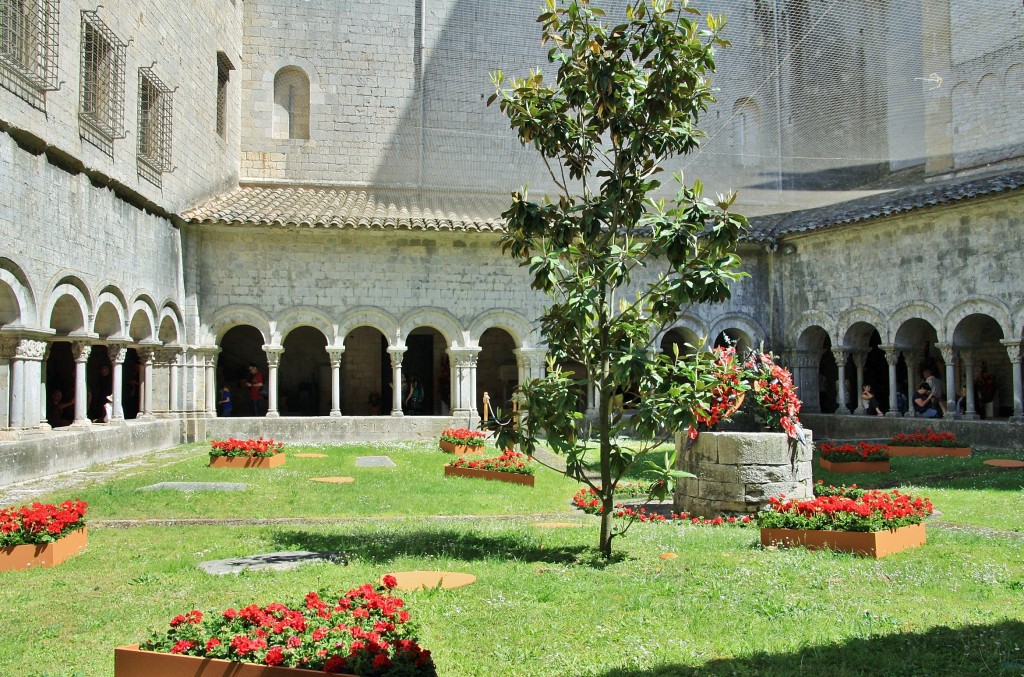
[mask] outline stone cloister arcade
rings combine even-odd
[[[906,394],[906,403],[912,402],[918,384],[924,379],[923,370],[928,369],[943,381],[945,409],[954,417],[968,420],[1006,418],[1016,421],[1024,420],[1021,372],[1021,336],[1011,329],[1022,325],[1021,308],[1013,311],[997,301],[979,298],[961,303],[944,312],[932,305],[917,303],[903,307],[887,318],[873,308],[850,309],[835,319],[822,313],[809,313],[794,323],[788,335],[797,337],[796,348],[788,356],[807,411],[839,414],[862,413],[859,394],[865,384],[870,384],[887,417],[912,416],[912,407],[898,407],[896,393]],[[956,400],[962,396],[964,401],[959,414]]]

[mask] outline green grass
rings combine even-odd
[[[928,545],[877,561],[829,552],[762,549],[754,528],[713,528],[674,524],[637,525],[615,544],[616,558],[606,564],[595,556],[598,518],[582,518],[583,528],[547,529],[535,527],[533,515],[566,513],[575,484],[548,471],[539,472],[537,489],[480,481],[439,479],[441,465],[451,458],[422,445],[314,447],[329,459],[289,459],[283,470],[208,470],[200,448],[165,466],[156,458],[133,474],[76,492],[91,503],[90,518],[169,517],[339,517],[337,524],[212,525],[90,529],[89,549],[55,569],[0,574],[0,602],[9,619],[0,635],[0,675],[110,676],[115,646],[136,642],[179,612],[299,598],[311,589],[343,590],[395,570],[434,569],[469,572],[479,577],[474,586],[402,593],[443,676],[580,675],[606,677],[653,677],[657,675],[1024,675],[1024,538],[1006,530],[1021,514],[1023,474],[970,465],[963,468],[979,474],[942,481],[957,466],[896,466],[886,481],[912,487],[931,497],[943,515],[928,528]],[[208,576],[195,566],[202,561],[265,552],[302,549],[343,551],[348,565],[313,564],[294,571]],[[212,480],[251,482],[249,492],[158,496],[134,490],[157,481]],[[397,469],[355,469],[354,456],[386,454],[397,462]],[[315,485],[307,477],[342,473],[358,477],[352,485]]]

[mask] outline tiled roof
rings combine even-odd
[[[499,214],[511,204],[510,197],[459,195],[411,190],[380,190],[304,187],[244,186],[217,196],[183,213],[181,218],[190,223],[239,223],[280,226],[331,227],[385,229],[491,231],[503,231],[504,223]]]
[[[751,218],[751,231],[748,239],[755,241],[771,241],[786,234],[801,233],[914,211],[920,209],[959,202],[967,199],[1004,192],[1024,189],[1024,171],[1017,171],[980,178],[951,180],[941,183],[911,187],[815,209]]]

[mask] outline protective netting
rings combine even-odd
[[[694,3],[699,9],[727,15],[726,36],[734,45],[718,52],[718,71],[713,79],[718,101],[701,122],[707,136],[699,152],[677,160],[668,167],[702,179],[711,191],[739,189],[741,211],[754,216],[835,203],[961,171],[999,171],[1024,151],[1024,7],[1008,0],[734,0]],[[509,75],[524,75],[536,66],[552,77],[555,68],[546,62],[536,17],[542,8],[538,0],[508,0],[499,3],[423,0],[417,6],[415,40],[422,46],[418,66],[422,97],[405,110],[403,122],[372,182],[377,184],[501,194],[528,182],[536,191],[548,186],[547,173],[535,151],[522,149],[495,106],[484,110],[485,99],[493,92],[486,74],[499,68]],[[620,13],[623,1],[593,3]]]

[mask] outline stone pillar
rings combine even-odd
[[[173,417],[175,413],[179,410],[177,396],[178,392],[178,366],[181,350],[179,347],[162,348],[156,351],[156,359],[159,365],[167,371],[167,408],[163,415]]]
[[[47,381],[47,363],[48,357],[52,344],[47,343],[43,353],[42,359],[40,362],[40,409],[39,413],[40,417],[39,428],[43,431],[47,431],[52,429],[47,419],[47,413],[48,403],[47,398],[48,394]]]
[[[345,347],[341,348],[332,348],[327,350],[330,362],[331,370],[331,408],[329,414],[332,417],[341,417],[340,404],[340,366]]]
[[[268,380],[267,384],[268,394],[268,407],[266,416],[270,418],[276,418],[280,416],[278,409],[278,370],[280,359],[284,351],[283,347],[279,346],[264,346],[268,364]]]
[[[546,371],[546,351],[541,349],[518,349],[513,351],[516,356],[519,369],[519,382],[524,383],[529,380],[545,377]]]
[[[11,361],[15,353],[17,338],[0,336],[0,430],[11,427],[10,418],[12,387]]]
[[[586,387],[586,417],[593,418],[598,415],[599,400],[598,393],[601,384],[588,380]]]
[[[207,417],[212,418],[216,417],[217,394],[216,383],[216,364],[218,352],[217,349],[207,349],[199,355],[202,362],[202,369],[204,384],[204,403],[205,413]]]
[[[123,407],[123,367],[127,351],[126,345],[121,344],[108,344],[108,354],[112,364],[112,401],[110,422],[114,422],[123,423],[125,419]]]
[[[477,360],[480,348],[468,348],[450,349],[451,361],[455,370],[455,377],[453,381],[453,401],[452,416],[458,416],[476,417],[480,415],[476,410],[476,374]]]
[[[17,341],[11,363],[11,401],[10,428],[32,428],[37,426],[41,416],[39,409],[40,404],[41,374],[41,363],[49,344],[43,341],[23,338]]]
[[[386,349],[390,356],[392,368],[392,406],[391,415],[398,417],[404,416],[402,409],[402,399],[404,394],[402,388],[402,364],[406,348],[390,348]]]
[[[86,368],[92,345],[83,341],[73,341],[72,346],[72,352],[75,363],[75,384],[74,417],[72,427],[87,427],[91,425],[88,415],[88,394],[86,380]]]
[[[864,414],[863,403],[859,396],[863,392],[864,380],[864,368],[866,363],[867,351],[863,350],[854,350],[851,355],[856,368],[856,382],[857,384],[855,396],[855,412]]]
[[[1021,366],[1021,343],[1017,340],[1001,340],[1002,345],[1006,348],[1011,365],[1013,390],[1013,413],[1010,420],[1016,422],[1024,422],[1024,393],[1022,393]]]
[[[913,415],[913,400],[916,395],[916,386],[918,378],[918,367],[922,360],[921,354],[905,350],[903,352],[906,366],[907,388],[906,396],[908,409],[907,413],[908,417]]]
[[[791,356],[795,374],[795,380],[802,404],[801,410],[810,413],[821,413],[820,400],[819,366],[821,357],[820,351],[794,351]]]
[[[140,385],[140,401],[139,406],[140,412],[139,419],[148,420],[153,419],[153,367],[156,353],[154,348],[148,347],[141,347],[137,349],[137,354],[142,367],[141,372],[142,382]]]
[[[939,349],[943,360],[945,364],[945,380],[944,384],[947,408],[946,407],[947,415],[951,415],[955,418],[960,417],[957,413],[955,401],[958,393],[955,382],[955,352],[953,344],[940,343],[936,343],[935,347]]]
[[[969,351],[961,350],[961,358],[965,372],[965,382],[967,393],[965,411],[963,418],[966,420],[978,420],[979,416],[976,410],[976,406],[974,382],[974,355]]]
[[[849,410],[847,400],[847,391],[845,373],[845,368],[848,357],[848,353],[844,348],[840,347],[831,349],[838,368],[837,387],[837,393],[838,407],[835,413],[839,415],[849,415]]]
[[[897,388],[897,366],[901,351],[894,345],[878,346],[884,351],[888,367],[889,389],[889,409],[885,416],[895,418],[901,416],[895,405]]]

